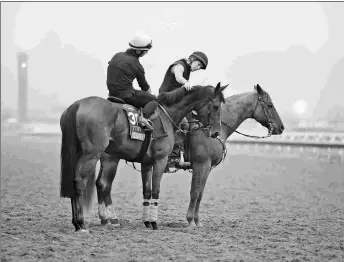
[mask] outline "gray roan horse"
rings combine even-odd
[[[259,85],[255,85],[254,91],[238,94],[228,97],[222,107],[222,120],[221,133],[219,138],[212,138],[206,137],[204,132],[200,130],[192,131],[189,137],[189,151],[190,157],[189,161],[191,162],[193,172],[190,195],[190,200],[186,218],[191,227],[194,222],[197,226],[201,226],[199,214],[199,209],[207,179],[211,169],[220,163],[225,156],[226,148],[224,142],[239,126],[242,122],[249,118],[254,119],[269,130],[269,135],[278,135],[282,134],[284,127],[282,122],[276,110],[268,93],[262,89]]]
[[[167,163],[168,157],[172,150],[175,140],[174,134],[177,128],[177,124],[190,112],[194,110],[199,114],[201,123],[207,128],[209,136],[216,137],[221,131],[221,105],[224,101],[223,90],[228,86],[221,86],[220,82],[215,88],[211,86],[195,86],[191,91],[187,91],[183,88],[167,93],[160,94],[158,100],[160,104],[158,108],[158,119],[165,129],[165,135],[151,140],[151,132],[146,132],[144,141],[134,140],[130,135],[130,122],[135,124],[135,115],[137,111],[134,107],[130,113],[124,109],[132,106],[118,103],[114,103],[99,97],[89,97],[76,101],[65,110],[60,119],[60,125],[62,133],[61,158],[61,172],[60,193],[61,197],[71,198],[72,214],[72,222],[75,227],[76,231],[87,231],[84,222],[83,210],[90,208],[93,193],[96,185],[98,197],[98,211],[102,225],[110,222],[115,225],[119,225],[112,205],[111,192],[112,183],[115,177],[119,160],[123,159],[133,162],[140,162],[143,188],[143,221],[146,226],[157,230],[158,210],[158,203],[161,179]],[[95,169],[98,159],[101,163],[101,170],[95,182]]]

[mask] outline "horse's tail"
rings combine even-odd
[[[81,152],[81,148],[79,140],[77,136],[76,123],[76,114],[79,108],[79,103],[75,101],[62,115],[60,121],[60,125],[62,133],[61,156],[60,154],[61,163],[60,186],[60,197],[70,198],[76,196],[74,181],[76,170],[76,166]]]

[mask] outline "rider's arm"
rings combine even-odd
[[[184,67],[180,64],[177,64],[172,67],[171,71],[175,76],[176,81],[181,84],[184,85],[187,81],[183,76],[184,71]]]
[[[150,90],[150,87],[146,80],[145,76],[145,72],[142,66],[138,68],[136,76],[137,81],[140,87],[143,91],[147,91]]]

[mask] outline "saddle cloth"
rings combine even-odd
[[[129,134],[132,139],[144,141],[145,137],[145,131],[138,125],[138,121],[139,111],[138,109],[128,104],[123,104],[122,107],[123,109],[126,113],[128,121],[129,127]]]
[[[146,135],[144,129],[141,128],[138,123],[139,109],[129,104],[127,104],[121,99],[114,97],[109,97],[108,100],[112,102],[120,103],[122,104],[122,108],[126,114],[128,120],[129,128],[129,135],[131,139],[140,140],[140,141],[144,141]],[[158,113],[156,118],[152,120],[153,126],[154,128],[152,134],[152,139],[158,139],[156,138],[166,137],[167,135],[166,129],[161,119],[161,117],[159,113]]]

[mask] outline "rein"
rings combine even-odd
[[[264,136],[256,136],[245,134],[235,130],[235,129],[230,126],[222,121],[220,122],[225,125],[235,132],[236,133],[237,133],[246,137],[260,139],[267,138],[271,136],[272,134],[272,130],[270,127],[269,130],[268,135]]]
[[[164,107],[164,106],[159,103],[158,105],[167,117],[172,123],[175,128],[181,132],[185,134],[192,132],[188,130],[185,131],[183,130],[176,124],[175,123]],[[202,121],[192,121],[192,122],[193,123],[197,123],[201,126],[200,127],[196,129],[205,129],[210,128],[211,124],[210,123],[206,126],[202,126],[204,125],[200,122]],[[204,104],[197,109],[198,110],[204,107],[208,102],[212,100],[212,98],[209,98]],[[188,122],[186,123],[192,123],[190,122]]]
[[[211,167],[210,171],[220,164],[220,163],[224,161],[227,154],[227,148],[224,142],[218,137],[216,137],[217,141],[218,139],[222,145],[223,149],[222,158],[217,164]]]

